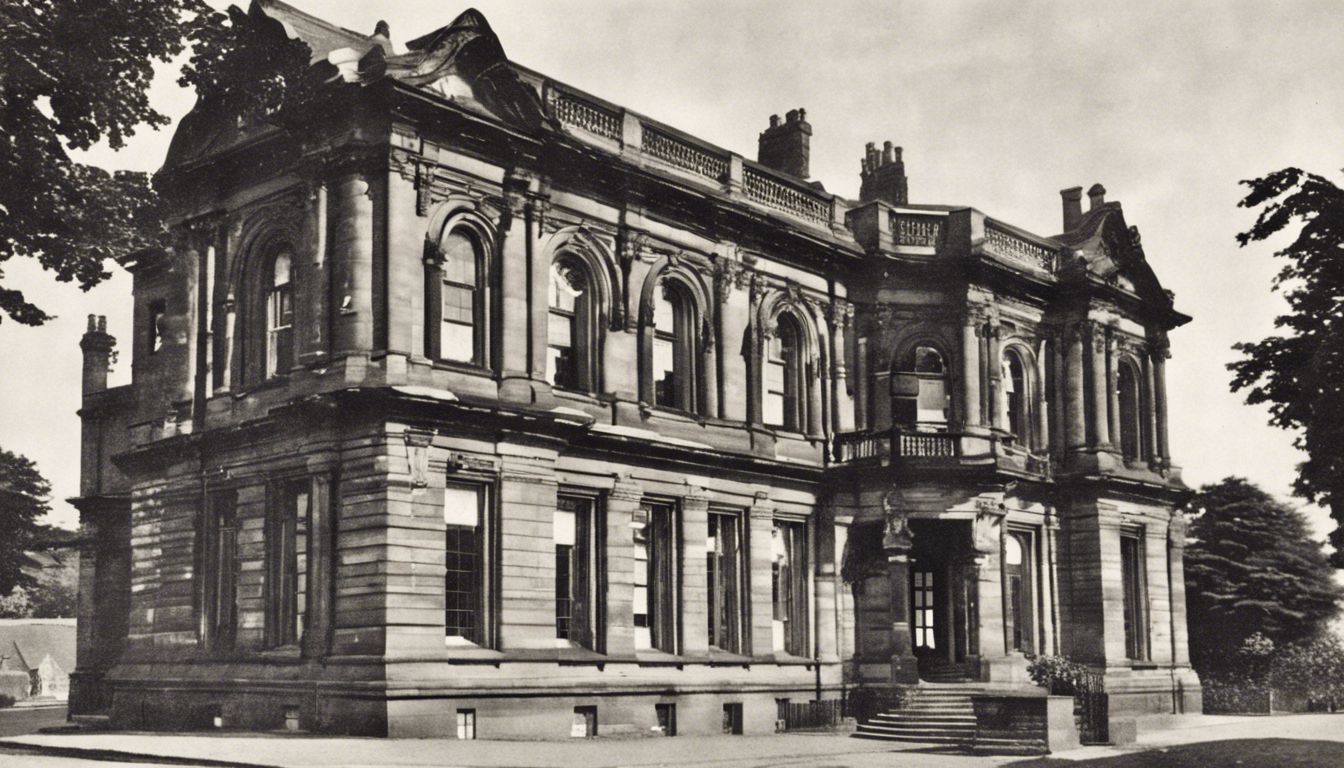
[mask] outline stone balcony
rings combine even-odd
[[[1034,453],[1017,445],[1011,436],[997,433],[938,431],[921,431],[897,427],[888,430],[848,432],[836,435],[832,448],[832,462],[837,465],[874,466],[898,466],[911,469],[942,470],[989,471],[1044,479],[1051,472],[1048,455]]]

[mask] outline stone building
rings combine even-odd
[[[539,736],[773,730],[781,701],[836,700],[848,689],[948,680],[1025,686],[1027,654],[1064,654],[1105,674],[1113,711],[1162,712],[1198,704],[1199,684],[1187,665],[1179,503],[1186,491],[1168,457],[1164,381],[1168,330],[1186,322],[1147,265],[1137,232],[1101,188],[1063,191],[1063,234],[1040,237],[969,207],[910,203],[900,148],[866,149],[860,200],[847,200],[808,180],[810,126],[802,109],[769,119],[756,162],[510,62],[483,17],[472,10],[396,52],[383,25],[370,37],[341,29],[275,1],[252,7],[264,35],[304,39],[326,86],[317,116],[250,125],[203,102],[181,123],[157,182],[173,203],[174,248],[135,254],[131,385],[106,388],[114,341],[95,317],[84,340],[81,627],[70,709],[127,727],[294,729],[377,735]]]

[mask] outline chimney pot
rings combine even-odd
[[[1099,183],[1092,186],[1088,191],[1090,206],[1090,210],[1094,210],[1105,204],[1105,199],[1106,189]]]
[[[810,141],[811,127],[804,119],[805,112],[800,108],[787,111],[785,123],[781,124],[778,115],[771,115],[769,127],[758,136],[758,162],[774,170],[804,179],[809,177]]]
[[[866,144],[866,156],[861,175],[860,201],[865,202],[880,200],[892,205],[904,205],[908,203],[908,183],[901,154],[901,148],[897,147],[890,141],[885,141],[880,151],[872,141]]]
[[[1081,201],[1082,189],[1080,185],[1060,190],[1063,218],[1063,232],[1069,232],[1076,228],[1080,222],[1082,217]]]

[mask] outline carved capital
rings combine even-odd
[[[1148,337],[1148,346],[1151,354],[1155,360],[1163,361],[1171,357],[1170,350],[1170,344],[1168,336],[1164,330],[1153,334]]]

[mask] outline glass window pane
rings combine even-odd
[[[454,230],[444,237],[441,246],[443,256],[442,273],[445,280],[475,287],[477,263],[479,255],[475,240],[461,230]]]
[[[676,332],[676,309],[673,303],[673,290],[662,285],[656,293],[654,301],[654,326],[658,332],[674,336]]]
[[[941,379],[920,379],[916,418],[921,422],[946,422],[947,418],[946,413],[947,405],[946,382]]]

